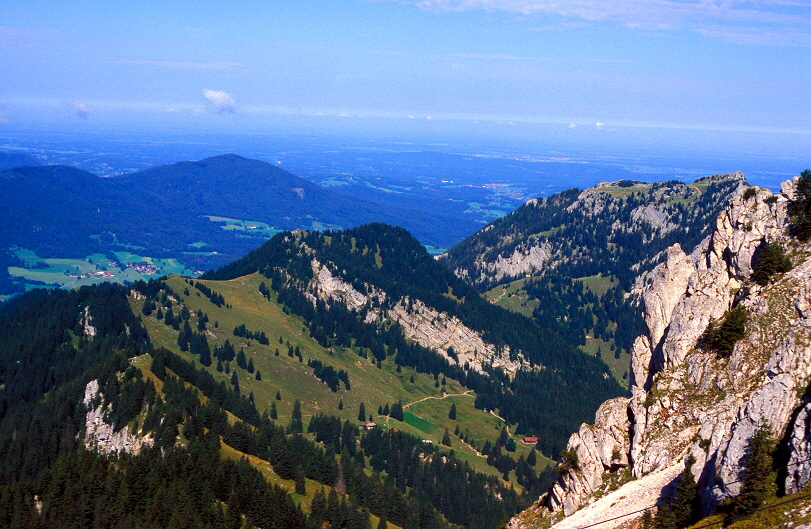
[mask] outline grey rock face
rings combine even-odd
[[[105,402],[101,401],[95,408],[88,409],[85,419],[85,427],[84,444],[86,449],[104,454],[113,454],[121,452],[132,454],[138,454],[143,446],[152,446],[153,442],[151,435],[144,436],[129,432],[126,427],[116,432],[111,425],[104,421]],[[83,404],[89,408],[99,395],[99,386],[97,380],[92,380],[87,384]]]
[[[788,473],[785,484],[786,493],[792,494],[797,492],[808,485],[811,480],[811,402],[801,409],[792,426],[789,447],[791,455],[788,464]]]
[[[762,189],[733,198],[728,209],[718,217],[715,231],[700,252],[689,257],[676,245],[667,251],[666,261],[647,276],[641,294],[647,332],[636,339],[632,352],[632,386],[630,399],[616,399],[603,405],[593,426],[583,425],[567,444],[578,453],[579,467],[560,477],[544,503],[552,513],[562,511],[567,516],[595,500],[594,492],[602,486],[602,474],[614,463],[605,459],[606,446],[625,452],[615,463],[628,466],[637,480],[681,464],[689,453],[697,459],[693,469],[707,511],[739,493],[748,442],[759,427],[767,424],[778,439],[791,428],[791,461],[799,462],[811,457],[811,404],[803,404],[800,397],[811,379],[811,245],[802,245],[788,236],[788,204],[794,192],[794,184],[789,182],[773,200],[770,192]],[[735,304],[747,310],[746,337],[738,342],[729,358],[719,358],[715,352],[695,348],[708,323],[719,318]],[[763,240],[777,241],[791,250],[794,269],[763,288],[752,282],[750,276]],[[787,490],[798,490],[811,481],[811,464],[806,462],[793,467],[786,482]],[[619,420],[619,407],[626,409],[626,421]]]
[[[511,360],[510,348],[505,346],[499,352],[495,345],[485,342],[477,332],[463,324],[461,320],[438,311],[418,300],[401,299],[387,310],[380,308],[387,297],[386,293],[366,284],[367,294],[360,293],[351,283],[345,281],[332,272],[327,266],[314,259],[312,265],[314,276],[308,287],[308,294],[314,303],[316,298],[326,301],[341,301],[350,309],[359,310],[368,307],[367,322],[388,318],[400,324],[402,331],[407,338],[444,356],[450,364],[468,365],[471,370],[484,373],[484,366],[500,367],[509,375],[513,375],[523,366],[529,366],[520,350]],[[455,354],[455,358],[447,353],[452,348]]]

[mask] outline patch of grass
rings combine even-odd
[[[412,426],[425,433],[430,434],[436,431],[439,428],[434,424],[427,420],[417,416],[413,413],[409,411],[405,411],[403,415],[404,422]]]
[[[301,401],[305,427],[312,414],[325,413],[359,425],[358,408],[363,401],[366,417],[386,428],[396,428],[439,444],[446,427],[453,434],[457,425],[480,447],[487,441],[495,442],[504,424],[495,416],[474,407],[475,394],[451,379],[437,388],[433,377],[405,367],[397,373],[397,365],[390,359],[383,360],[379,369],[370,359],[362,358],[355,348],[334,347],[330,352],[311,338],[302,318],[285,312],[272,293],[270,302],[259,293],[259,284],[269,280],[256,274],[227,281],[201,281],[207,286],[221,295],[232,308],[218,307],[178,276],[168,276],[167,283],[191,313],[190,326],[196,330],[198,309],[209,317],[206,334],[211,349],[228,339],[238,352],[242,348],[262,375],[261,381],[231,361],[229,374],[216,372],[216,358],[208,370],[218,380],[230,384],[231,373],[236,371],[242,394],[253,394],[257,408],[261,413],[275,404],[281,426],[289,423],[294,399]],[[188,361],[197,358],[189,353],[180,351],[177,342],[178,333],[155,318],[155,313],[148,317],[140,315],[154,345],[168,348]],[[307,360],[317,360],[349,374],[351,390],[347,391],[342,384],[336,393],[316,378],[307,364]],[[452,448],[459,457],[468,461],[478,470],[498,477],[500,473],[452,434]],[[378,407],[398,401],[403,402],[405,423],[377,415]],[[255,332],[265,332],[269,345],[232,335],[234,328],[242,324]],[[519,447],[513,457],[528,456],[530,448],[522,445],[520,437],[515,437]],[[287,356],[288,345],[301,351],[303,362]],[[448,419],[451,404],[457,404],[457,421]],[[140,314],[141,302],[130,299],[133,310]],[[176,303],[172,310],[178,315],[180,308]],[[274,400],[277,390],[282,400]],[[337,409],[342,399],[343,410]]]
[[[608,290],[616,286],[617,282],[612,276],[603,276],[602,274],[595,275],[575,279],[582,282],[586,288],[599,297],[604,295]]]
[[[610,341],[607,342],[600,339],[589,336],[586,340],[586,344],[579,347],[581,351],[594,357],[599,349],[601,353],[601,358],[608,367],[613,378],[624,387],[628,389],[630,374],[630,354],[624,350],[620,352],[619,358],[616,358],[615,351],[610,350],[614,342]]]
[[[539,303],[537,300],[529,298],[523,288],[529,278],[522,278],[503,285],[497,286],[485,293],[488,300],[497,305],[508,310],[521,314],[527,317],[531,317],[533,312],[537,307]]]

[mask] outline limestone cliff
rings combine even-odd
[[[365,294],[360,292],[350,283],[339,278],[325,265],[314,258],[312,262],[313,277],[308,286],[308,292],[312,300],[335,301],[344,302],[349,310],[367,310],[366,321],[383,321],[388,319],[399,324],[405,337],[442,355],[449,363],[463,366],[480,373],[484,372],[484,366],[500,368],[512,377],[522,366],[528,365],[520,352],[511,360],[509,345],[498,349],[492,344],[485,342],[477,332],[463,324],[458,318],[436,310],[419,300],[413,300],[407,297],[393,303],[387,303],[388,298],[385,292],[370,285],[364,285]]]
[[[736,196],[716,220],[713,233],[688,256],[677,244],[667,250],[665,261],[640,280],[647,332],[636,339],[632,352],[631,397],[610,400],[601,407],[593,425],[585,425],[569,439],[568,450],[576,454],[576,465],[559,477],[553,488],[532,508],[512,521],[512,527],[532,527],[542,520],[560,522],[552,527],[569,527],[613,518],[655,505],[682,470],[688,453],[697,460],[692,470],[701,490],[704,512],[711,512],[724,500],[739,494],[745,451],[752,435],[761,424],[767,424],[779,439],[788,436],[791,460],[804,463],[790,467],[784,485],[791,492],[811,482],[811,468],[806,461],[811,450],[810,406],[803,396],[811,378],[811,246],[790,236],[788,206],[794,198],[796,181],[785,183],[778,195],[756,188]],[[745,337],[737,342],[728,359],[700,347],[699,340],[710,322],[720,318],[733,307],[746,309]],[[762,287],[750,279],[764,241],[777,242],[787,250],[794,267]],[[615,527],[642,515],[638,513],[600,526]],[[619,474],[632,481],[617,488]]]
[[[113,454],[123,452],[131,454],[137,454],[143,446],[152,446],[153,442],[151,435],[140,435],[136,432],[130,432],[128,428],[115,431],[113,426],[104,421],[104,414],[107,407],[100,394],[98,380],[92,380],[86,385],[83,403],[88,410],[85,419],[84,445],[86,449],[104,454]]]

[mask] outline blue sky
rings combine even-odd
[[[666,141],[715,135],[733,144],[743,137],[754,144],[780,144],[811,153],[811,0],[635,0],[485,0],[241,2],[74,2],[5,0],[0,6],[0,128],[131,129],[264,132],[288,128],[412,132],[505,135],[535,134],[586,142],[599,135]]]

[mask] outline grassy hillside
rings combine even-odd
[[[303,319],[285,310],[272,295],[270,301],[259,293],[259,285],[266,279],[257,273],[227,281],[200,281],[222,296],[229,307],[218,307],[180,276],[170,276],[165,282],[179,298],[171,305],[176,315],[185,305],[191,313],[190,324],[193,329],[197,328],[197,310],[201,311],[209,318],[206,333],[210,347],[222,346],[227,339],[237,350],[244,349],[247,358],[253,362],[255,372],[251,374],[230,361],[228,374],[216,370],[216,359],[208,369],[216,379],[229,382],[236,371],[242,394],[252,394],[260,414],[275,405],[281,425],[289,422],[296,398],[300,401],[305,424],[314,414],[323,413],[359,424],[358,415],[360,404],[364,403],[365,415],[385,428],[394,428],[411,433],[439,445],[447,428],[451,435],[451,449],[477,469],[498,476],[503,474],[487,464],[474,447],[482,448],[487,441],[494,445],[505,423],[492,414],[474,407],[476,395],[453,379],[438,378],[396,365],[390,358],[382,361],[379,368],[372,358],[360,357],[357,348],[333,347],[331,351],[321,346],[311,337]],[[192,353],[181,351],[177,344],[178,332],[156,318],[154,313],[141,319],[154,345],[166,347],[189,360],[196,358]],[[307,365],[312,359],[348,372],[351,389],[347,391],[343,385],[335,392],[313,375],[313,369]],[[401,400],[405,413],[403,422],[379,415],[378,409]],[[233,335],[234,328],[243,324],[252,331],[266,333],[268,345]],[[523,436],[512,435],[518,447],[513,458],[529,455],[530,447],[522,443]],[[132,299],[133,310],[140,314],[144,302]],[[536,471],[543,470],[548,460],[539,455]],[[451,405],[457,406],[457,420],[448,419]],[[290,347],[300,350],[301,358],[287,356]],[[468,438],[468,443],[462,442],[459,435],[452,435],[457,429]],[[520,491],[513,472],[509,478]],[[256,379],[256,371],[261,372],[261,380]],[[278,391],[282,400],[275,400]]]

